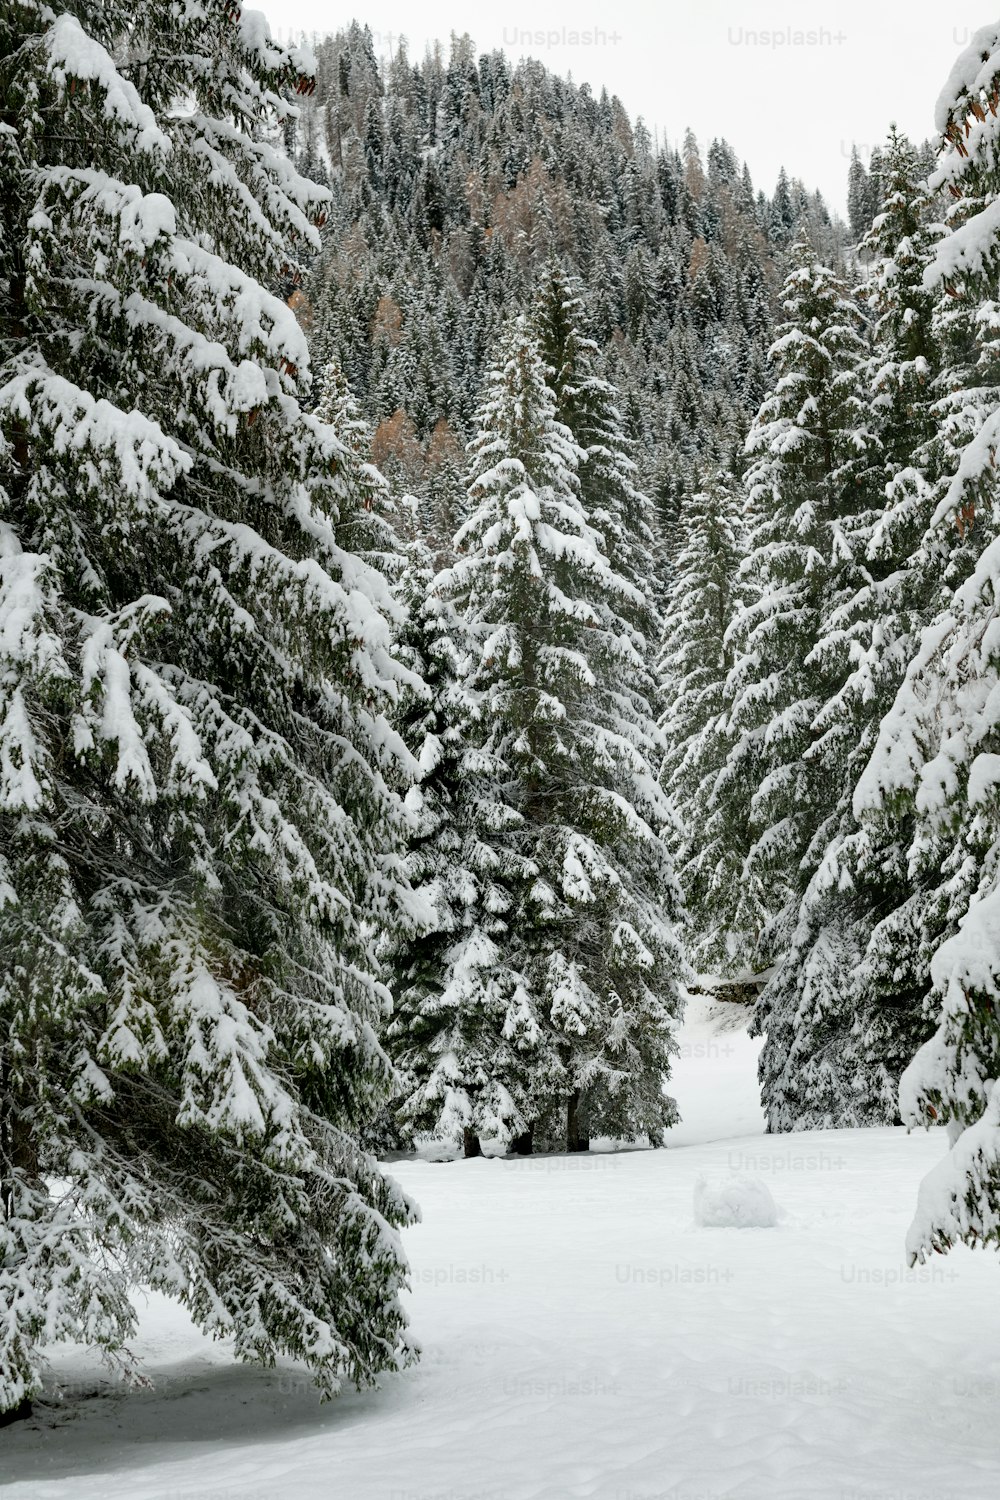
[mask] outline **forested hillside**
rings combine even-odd
[[[453,37],[450,49],[411,62],[403,47],[381,67],[366,27],[357,24],[317,43],[317,83],[290,143],[301,171],[330,185],[334,197],[320,255],[303,290],[316,360],[337,356],[375,432],[375,460],[411,488],[435,487],[470,436],[474,409],[505,318],[530,306],[540,269],[555,255],[586,287],[586,322],[602,353],[604,375],[618,388],[628,435],[634,440],[642,485],[668,518],[699,471],[736,462],[747,427],[766,390],[766,352],[771,340],[784,255],[803,230],[824,258],[836,258],[842,234],[820,197],[783,174],[763,192],[726,141],[656,144],[618,99],[571,84],[530,59],[514,66],[500,50],[479,57],[469,36]]]
[[[16,0],[0,9],[0,1426],[31,1417],[53,1341],[85,1342],[132,1382],[137,1283],[180,1302],[196,1325],[249,1363],[298,1359],[326,1396],[412,1365],[402,1232],[419,1214],[375,1156],[386,1146],[468,1158],[667,1144],[680,1119],[671,1075],[693,990],[743,996],[769,1132],[947,1125],[947,1155],[925,1181],[906,1247],[911,1260],[1000,1240],[1000,23],[980,29],[957,58],[938,102],[933,152],[893,128],[869,165],[845,163],[849,228],[799,181],[756,184],[727,141],[658,142],[617,100],[454,36],[449,52],[379,61],[361,24],[309,45],[276,45],[263,15],[235,4],[75,0],[66,12]],[[697,1183],[698,1228],[776,1228],[779,1214],[764,1183]]]

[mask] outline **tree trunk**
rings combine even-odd
[[[0,1429],[22,1420],[26,1420],[32,1416],[32,1405],[30,1399],[24,1398],[18,1406],[4,1411],[0,1411]]]
[[[469,1159],[483,1156],[482,1149],[478,1134],[466,1127],[463,1131],[463,1150],[464,1158]]]
[[[0,1220],[12,1221],[15,1209],[15,1185],[17,1174],[27,1178],[36,1183],[39,1177],[39,1163],[37,1147],[29,1119],[8,1081],[0,1054]],[[31,1417],[33,1413],[31,1399],[23,1398],[16,1407],[0,1411],[0,1429]]]
[[[533,1123],[525,1132],[513,1138],[510,1143],[510,1153],[514,1155],[523,1156],[531,1155],[533,1147],[533,1132],[534,1128]]]
[[[0,1218],[9,1221],[14,1217],[15,1181],[18,1174],[36,1183],[39,1177],[39,1163],[37,1147],[29,1119],[17,1096],[7,1089],[4,1073],[0,1065]]]
[[[589,1151],[589,1130],[586,1118],[586,1110],[582,1103],[581,1091],[577,1088],[569,1097],[567,1103],[567,1151],[573,1153]]]

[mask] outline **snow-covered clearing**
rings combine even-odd
[[[140,1348],[157,1390],[129,1395],[108,1388],[97,1364],[79,1351],[55,1351],[53,1366],[65,1399],[41,1406],[36,1422],[0,1433],[0,1483],[13,1500],[529,1500],[721,1500],[726,1497],[850,1500],[979,1500],[1000,1495],[1000,1263],[960,1248],[924,1271],[905,1272],[902,1244],[920,1178],[943,1151],[943,1139],[889,1130],[764,1137],[755,1100],[755,1044],[699,1000],[693,1003],[673,1086],[686,1119],[673,1150],[505,1161],[395,1163],[392,1169],[422,1204],[424,1223],[406,1235],[413,1271],[412,1320],[425,1352],[420,1366],[361,1396],[352,1393],[322,1409],[295,1367],[266,1371],[231,1365],[225,1347],[205,1342],[172,1305],[153,1297],[144,1311]],[[771,1229],[696,1229],[692,1195],[699,1177],[721,1184],[732,1172],[766,1181],[784,1215]]]

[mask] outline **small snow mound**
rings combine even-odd
[[[710,1185],[704,1176],[699,1177],[694,1186],[694,1215],[697,1227],[765,1228],[776,1226],[779,1215],[779,1210],[766,1183],[759,1179],[745,1177],[734,1174],[718,1186]]]

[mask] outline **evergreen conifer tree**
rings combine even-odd
[[[915,819],[909,853],[911,868],[937,867],[944,924],[930,962],[934,998],[939,1004],[936,1033],[922,1047],[901,1081],[900,1105],[907,1124],[947,1123],[951,1150],[921,1186],[917,1213],[906,1243],[912,1260],[960,1241],[983,1245],[1000,1241],[1000,1059],[998,918],[1000,854],[997,741],[1000,670],[996,617],[1000,585],[1000,516],[995,461],[1000,432],[998,349],[992,331],[996,279],[1000,268],[1000,236],[997,232],[997,146],[993,127],[1000,94],[1000,27],[994,24],[977,31],[953,69],[936,109],[943,150],[930,187],[949,190],[956,201],[949,227],[924,275],[928,289],[940,289],[981,331],[976,376],[962,394],[966,441],[931,523],[929,539],[939,538],[939,577],[948,588],[942,607],[922,635],[859,789],[858,803]],[[952,538],[962,543],[956,560]]]
[[[32,0],[17,0],[0,14],[0,327],[0,1307],[0,1411],[19,1411],[39,1385],[40,1340],[81,1339],[127,1370],[135,1280],[180,1298],[205,1331],[232,1335],[238,1356],[271,1362],[282,1351],[305,1360],[325,1395],[397,1366],[406,1353],[399,1229],[411,1208],[356,1142],[391,1076],[375,1032],[389,1003],[373,949],[375,927],[400,923],[408,905],[397,782],[411,762],[385,717],[409,676],[391,649],[398,613],[385,580],[344,543],[365,500],[353,487],[353,457],[332,428],[302,410],[309,379],[306,343],[290,309],[260,285],[284,283],[299,253],[316,248],[326,199],[266,143],[311,83],[309,57],[274,45],[259,14],[234,8],[85,1],[61,16]]]
[[[832,599],[822,616],[814,656],[823,663],[832,693],[815,715],[816,742],[810,753],[830,770],[830,815],[818,824],[791,942],[764,996],[772,1012],[768,1106],[771,1128],[816,1128],[896,1121],[898,1078],[924,1036],[922,1012],[926,981],[913,923],[923,895],[910,870],[899,827],[872,817],[859,824],[854,815],[854,789],[874,747],[880,721],[891,705],[928,610],[928,578],[917,549],[929,516],[939,361],[931,297],[922,284],[934,237],[914,150],[893,128],[881,166],[887,196],[862,246],[871,265],[864,295],[872,320],[872,348],[865,375],[875,447],[868,504],[843,520],[843,538],[858,569],[855,590]]]
[[[878,204],[875,200],[876,187],[872,177],[862,162],[856,145],[852,145],[851,159],[848,174],[847,202],[849,226],[855,242],[860,244],[871,229],[874,217],[878,210]]]
[[[438,579],[435,590],[460,614],[469,661],[462,685],[465,703],[460,765],[462,853],[452,864],[469,873],[461,898],[465,909],[425,1016],[434,1026],[408,1061],[420,1080],[408,1107],[415,1115],[436,1110],[436,1132],[505,1138],[524,1151],[540,1136],[585,1148],[589,1128],[630,1138],[643,1131],[656,1141],[675,1113],[663,1093],[683,966],[673,925],[679,903],[669,857],[658,832],[668,810],[651,769],[658,747],[644,640],[626,616],[641,604],[640,590],[616,572],[581,503],[577,473],[584,454],[555,415],[555,401],[537,345],[522,316],[508,331],[481,407],[471,454],[470,515],[456,537],[459,560]]]
[[[857,592],[858,575],[849,540],[855,513],[865,508],[873,456],[862,386],[866,352],[861,313],[854,298],[830,270],[812,262],[808,246],[801,242],[784,290],[787,320],[772,351],[776,382],[752,427],[746,446],[753,460],[746,480],[750,515],[749,551],[743,571],[749,597],[730,628],[734,662],[728,681],[730,751],[715,790],[720,807],[748,814],[750,841],[744,872],[766,916],[755,950],[746,955],[748,968],[765,969],[784,958],[796,928],[800,899],[832,835],[848,743],[835,725],[823,730],[818,717],[841,685],[842,661],[824,648],[823,622]],[[760,1066],[766,1106],[771,1111],[780,1093],[796,1024],[779,969],[763,991],[755,1022],[767,1035]]]
[[[881,436],[886,464],[886,506],[867,527],[866,550],[872,577],[871,601],[858,597],[874,627],[855,674],[877,722],[886,715],[912,661],[920,654],[922,634],[974,567],[985,536],[969,497],[952,517],[945,502],[964,451],[995,407],[998,365],[995,339],[984,337],[977,295],[965,296],[930,274],[944,226],[928,221],[940,196],[940,182],[929,198],[919,188],[906,210],[904,184],[891,166],[896,154],[889,142],[886,210],[872,231],[883,242],[874,260],[870,298],[877,313],[872,366],[873,413]],[[884,1080],[894,1095],[899,1069],[909,1061],[927,1025],[931,957],[962,911],[950,893],[953,860],[961,855],[943,828],[931,839],[909,796],[883,797],[884,754],[892,760],[890,718],[869,765],[863,765],[872,746],[866,742],[853,801],[859,831],[849,864],[853,878],[874,876],[878,899],[868,903],[875,919],[858,980],[905,1045],[887,1047],[884,1026],[875,1030],[875,1047],[893,1058]],[[954,228],[964,223],[969,207],[959,198],[950,217]],[[922,171],[922,160],[906,161],[906,176]]]
[[[394,506],[388,482],[371,462],[371,432],[338,360],[332,358],[322,370],[317,385],[317,397],[314,413],[318,420],[335,430],[343,449],[337,468],[339,483],[351,497],[351,505],[344,509],[340,534],[341,543],[353,553],[366,559],[393,581],[399,581],[403,566],[403,545],[394,527]]]
[[[731,751],[720,779],[719,795],[724,799],[752,763],[751,783],[757,787],[748,814],[754,840],[747,870],[760,876],[771,917],[757,956],[762,968],[773,962],[787,942],[800,891],[801,862],[824,816],[822,776],[811,752],[815,716],[826,699],[824,668],[814,655],[824,615],[852,580],[844,534],[862,495],[867,462],[861,382],[865,354],[861,315],[854,298],[830,270],[812,261],[808,245],[800,242],[783,294],[787,319],[770,354],[776,380],[748,435],[748,554],[742,570],[748,598],[730,628],[734,662],[729,679]]]
[[[420,539],[413,540],[401,591],[408,610],[407,640],[426,692],[409,696],[400,727],[408,742],[419,750],[420,773],[408,799],[412,827],[408,856],[408,873],[424,904],[424,921],[391,946],[394,1006],[386,1042],[399,1071],[395,1111],[404,1134],[430,1132],[462,1137],[466,1155],[480,1155],[479,1139],[472,1127],[463,1090],[450,1091],[447,1077],[454,1019],[442,994],[451,950],[473,903],[476,876],[466,867],[463,828],[465,782],[462,765],[464,723],[460,690],[463,671],[462,632],[450,603],[433,590],[434,555]]]
[[[682,504],[664,612],[666,627],[659,668],[665,706],[662,721],[665,745],[660,778],[674,809],[673,851],[690,923],[689,956],[700,973],[728,973],[744,965],[762,924],[753,884],[745,879],[746,818],[734,795],[717,802],[714,788],[730,747],[727,731],[728,704],[724,690],[733,659],[729,631],[740,601],[740,568],[744,555],[740,498],[724,470]]]
[[[643,598],[634,601],[629,615],[645,636],[649,652],[654,651],[660,629],[655,605],[660,539],[656,533],[651,500],[638,488],[638,474],[613,384],[601,376],[598,344],[585,334],[586,318],[582,285],[551,261],[546,267],[535,306],[533,322],[556,403],[555,419],[568,428],[583,454],[578,471],[581,501],[590,523],[601,533],[611,565],[634,585]]]

